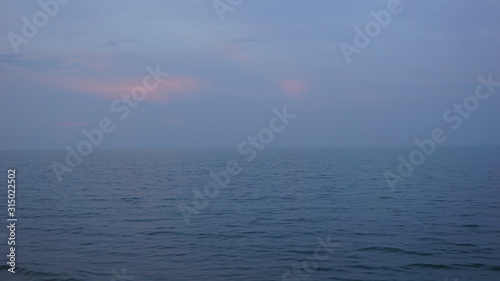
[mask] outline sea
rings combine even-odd
[[[489,281],[500,280],[500,146],[440,146],[428,155],[412,153],[417,147],[266,148],[256,152],[254,157],[240,154],[237,149],[96,150],[62,175],[63,181],[59,181],[53,169],[54,161],[66,165],[66,151],[38,150],[0,151],[1,186],[0,193],[0,280],[94,280],[111,281],[134,280],[201,280],[254,281],[273,280],[370,280]],[[16,169],[15,240],[15,273],[9,272],[8,256],[10,252],[7,204],[7,169]],[[391,173],[393,186],[388,185],[387,171]],[[410,155],[414,157],[411,169],[399,166],[411,164]]]

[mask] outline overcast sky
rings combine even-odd
[[[96,129],[103,118],[111,119],[117,130],[106,135],[100,148],[234,147],[269,124],[274,108],[288,107],[288,112],[297,115],[282,132],[276,134],[271,146],[412,145],[415,139],[428,138],[435,127],[443,128],[449,136],[448,144],[500,144],[500,87],[487,99],[481,100],[477,109],[455,131],[443,118],[444,112],[474,93],[480,75],[500,82],[500,1],[417,0],[401,0],[399,11],[371,40],[370,44],[351,56],[349,64],[340,47],[342,42],[355,46],[355,27],[362,29],[373,19],[372,11],[387,10],[388,1],[280,0],[245,0],[219,16],[212,0],[142,1],[72,1],[59,7],[30,39],[23,37],[23,19],[43,21],[37,1],[12,1],[0,3],[0,149],[62,149],[84,138],[80,131]],[[114,100],[130,93],[148,73],[146,67],[157,68],[170,74],[141,101],[123,121],[110,107]],[[12,45],[12,37],[25,40]]]

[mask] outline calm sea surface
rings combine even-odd
[[[64,181],[60,184],[51,168],[52,160],[64,162],[65,151],[0,151],[1,182],[0,261],[0,280],[101,280],[105,281],[140,280],[408,280],[462,281],[469,280],[500,280],[500,147],[441,147],[391,192],[383,175],[386,170],[396,173],[399,165],[398,154],[406,157],[416,147],[384,148],[264,149],[250,164],[235,149],[189,150],[139,150],[93,151],[74,172],[64,174]],[[193,207],[194,190],[203,190],[212,180],[209,173],[223,171],[231,159],[242,165],[241,173],[230,178],[230,184],[209,199],[197,201],[199,212],[190,216],[190,223],[186,224],[179,208],[180,204]],[[7,170],[10,166],[17,169],[16,274],[7,273]]]

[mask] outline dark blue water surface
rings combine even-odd
[[[396,174],[399,164],[398,155],[407,156],[415,147],[394,148],[319,148],[287,149],[269,148],[258,152],[256,159],[249,163],[234,149],[152,150],[113,150],[95,151],[70,173],[64,174],[64,182],[58,182],[51,165],[54,160],[64,163],[65,151],[0,151],[0,163],[3,186],[0,193],[2,219],[0,231],[0,280],[11,280],[292,280],[500,280],[500,147],[440,147],[392,192],[382,174],[388,170]],[[7,170],[10,166],[17,169],[17,274],[8,273],[6,231]],[[201,190],[211,182],[210,172],[220,173],[231,159],[242,165],[241,173],[230,178],[230,184],[209,199],[197,203],[208,204],[189,217],[189,225],[185,222],[179,208],[181,204],[193,207],[194,190]],[[318,256],[322,243],[331,245]]]

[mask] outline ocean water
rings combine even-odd
[[[0,226],[0,280],[138,280],[434,280],[439,281],[500,280],[500,146],[472,147],[441,147],[392,191],[383,175],[386,170],[397,172],[400,154],[406,157],[415,147],[381,148],[268,148],[258,153],[254,161],[248,162],[234,149],[144,150],[111,150],[93,151],[73,172],[65,174],[63,183],[58,181],[51,167],[52,161],[64,161],[65,151],[0,151],[0,164],[3,186],[0,191],[1,211],[4,215]],[[16,168],[17,191],[16,274],[8,273],[6,233],[7,168]],[[211,198],[196,202],[200,207],[197,214],[192,214],[187,225],[178,206],[193,206],[194,190],[202,190],[212,181],[210,173],[224,171],[231,160],[241,164],[242,172],[230,178],[230,183]]]

